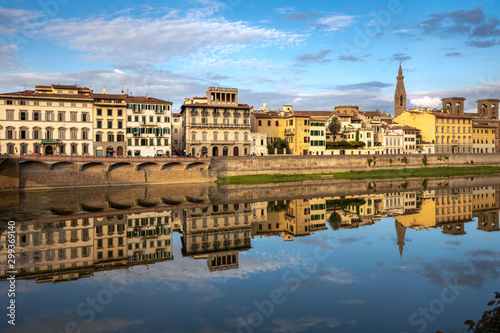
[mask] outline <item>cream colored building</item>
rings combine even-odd
[[[126,124],[127,94],[107,94],[104,88],[102,94],[92,94],[94,102],[93,110],[94,114],[94,156],[98,157],[109,156],[124,156],[126,151],[126,146],[125,137],[127,122]]]
[[[184,132],[183,142],[186,154],[197,157],[206,156],[245,156],[250,154],[251,147],[250,132],[250,107],[246,104],[238,104],[238,89],[232,88],[209,87],[206,92],[206,97],[200,97],[186,98],[181,108],[181,113],[183,116]]]
[[[44,222],[38,221],[18,223],[16,227],[16,279],[36,279],[36,282],[56,282],[67,281],[90,276],[94,265],[94,235],[93,231],[94,225],[94,218],[73,218],[69,220],[63,220],[52,222]],[[7,256],[7,251],[2,251],[0,257],[0,278],[7,276],[9,270]],[[7,230],[1,233],[2,244],[7,244]]]
[[[126,100],[127,106],[127,127],[126,131],[127,143],[127,156],[170,156],[172,152],[172,102],[162,100],[147,96],[128,96]]]
[[[183,148],[184,150],[183,137],[183,130],[184,128],[183,123],[183,119],[182,114],[178,113],[172,113],[172,128],[171,132],[172,146],[172,155],[177,155],[181,156],[184,155]]]
[[[92,99],[89,95],[91,90],[87,87],[59,85],[36,86],[34,90],[0,94],[0,154],[30,154],[35,153],[45,155],[85,155],[92,154],[93,148]]]
[[[221,270],[234,269],[239,267],[239,251],[244,251],[251,248],[251,204],[244,203],[240,204],[223,204],[200,208],[194,208],[186,210],[186,216],[184,221],[182,241],[182,254],[197,259],[203,259],[207,260],[207,266],[210,271],[217,271]]]

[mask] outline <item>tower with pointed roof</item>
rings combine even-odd
[[[394,97],[395,103],[394,107],[395,113],[395,117],[399,116],[401,114],[406,111],[406,93],[404,83],[404,77],[402,73],[402,71],[401,62],[400,64],[397,79],[397,83]]]
[[[403,251],[405,244],[405,240],[404,242],[405,237],[406,227],[401,224],[400,222],[396,221],[395,220],[395,224],[397,236],[397,240],[398,240],[397,244],[399,247],[400,258],[402,259]]]

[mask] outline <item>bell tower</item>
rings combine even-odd
[[[397,79],[397,83],[394,97],[395,103],[394,107],[395,113],[395,117],[399,116],[401,114],[406,111],[406,93],[404,83],[404,77],[402,73],[402,71],[401,62],[400,64]]]

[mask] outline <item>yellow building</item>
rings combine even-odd
[[[308,116],[298,115],[293,115],[285,118],[286,121],[285,126],[285,139],[288,143],[290,151],[294,155],[309,155],[310,137],[309,128],[310,130],[310,121]]]
[[[396,123],[411,126],[420,130],[422,144],[435,143],[435,153],[467,153],[472,152],[472,120],[476,117],[472,115],[456,114],[452,114],[444,112],[404,112],[393,120]]]
[[[94,115],[93,119],[94,123],[94,156],[98,157],[107,156],[124,156],[126,151],[125,132],[126,134],[126,124],[127,94],[107,94],[104,88],[102,94],[92,94],[94,105],[93,109]]]
[[[280,115],[280,112],[274,111],[267,111],[265,112],[252,112],[252,132],[265,133],[267,138],[267,144],[273,143],[276,139],[284,139],[285,135],[286,121],[282,115]]]
[[[495,147],[496,127],[488,125],[476,123],[473,123],[472,127],[473,129],[473,134],[472,136],[473,144],[472,146],[473,148],[472,153],[492,153],[496,152]]]
[[[94,261],[97,266],[102,265],[108,265],[114,263],[125,264],[127,260],[127,235],[126,233],[127,215],[109,215],[102,217],[96,217],[94,220],[94,257]]]
[[[36,86],[34,90],[0,94],[0,120],[3,128],[0,132],[0,153],[13,154],[72,155],[85,155],[92,154],[93,141],[92,108],[92,101],[89,88],[77,86],[52,85],[50,86]]]

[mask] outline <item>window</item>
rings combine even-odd
[[[20,120],[23,121],[24,121],[28,120],[28,116],[26,111],[21,111],[20,114]]]
[[[64,105],[65,107],[65,103],[63,102],[59,102],[59,106],[63,107]]]
[[[58,112],[58,121],[65,121],[65,113],[63,112]]]
[[[113,121],[112,120],[108,120],[107,125],[109,126],[106,128],[113,128]]]
[[[87,122],[89,121],[89,117],[88,113],[82,113],[82,122]]]
[[[40,139],[40,130],[36,129],[34,129],[33,132],[33,139]]]
[[[72,128],[71,130],[70,128],[70,137],[72,140],[76,140],[77,138],[77,130],[76,128]]]
[[[120,121],[118,121],[118,128],[121,129],[123,128],[123,123],[120,119]]]
[[[114,134],[112,133],[108,133],[108,142],[114,142]]]
[[[97,116],[102,116],[102,109],[98,108],[97,111]]]
[[[123,116],[123,110],[122,109],[118,109],[118,111],[117,112],[119,117]]]
[[[262,122],[260,119],[258,122],[258,126],[262,126]]]
[[[14,120],[14,110],[9,110],[5,111],[7,112],[6,116],[6,120]]]
[[[84,129],[82,131],[82,139],[84,140],[88,140],[89,136],[89,134],[88,130]]]
[[[66,129],[62,128],[60,129],[59,130],[59,139],[65,139],[65,135]]]
[[[97,133],[96,136],[96,142],[101,142],[102,140],[102,135],[101,133]]]
[[[112,116],[113,112],[112,111],[114,110],[110,109],[107,109],[107,116]]]
[[[97,128],[102,128],[102,120],[97,120]]]
[[[271,126],[271,120],[268,120],[268,126]]]
[[[6,100],[6,105],[13,105],[13,101],[11,100]]]

